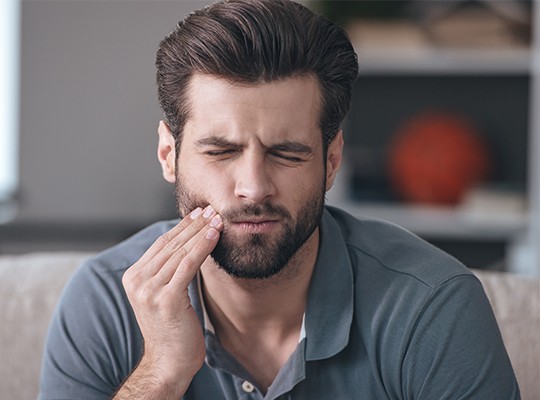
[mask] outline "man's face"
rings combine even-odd
[[[188,93],[189,115],[184,127],[180,152],[176,160],[176,191],[178,212],[186,216],[192,209],[210,204],[223,218],[224,230],[212,256],[218,265],[232,276],[251,279],[270,277],[281,271],[290,259],[318,227],[324,203],[324,194],[337,169],[323,158],[322,136],[318,123],[320,103],[320,90],[315,77],[294,77],[275,82],[247,86],[234,84],[208,75],[194,75]]]

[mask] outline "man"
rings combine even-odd
[[[188,16],[160,45],[156,61],[159,99],[167,119],[159,124],[158,155],[165,179],[174,184],[181,221],[158,223],[87,262],[69,283],[52,323],[45,353],[40,395],[42,399],[246,399],[519,399],[519,391],[492,312],[478,280],[457,261],[401,229],[378,220],[356,219],[340,210],[324,206],[324,195],[331,187],[342,160],[343,139],[340,125],[350,105],[351,87],[357,75],[357,58],[343,30],[290,0],[233,0],[216,4]]]

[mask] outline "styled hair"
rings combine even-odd
[[[191,77],[196,73],[209,74],[233,83],[246,84],[266,83],[291,77],[313,75],[317,77],[322,95],[319,123],[323,136],[323,146],[325,150],[336,135],[350,107],[352,86],[358,74],[357,57],[345,31],[334,23],[291,0],[225,0],[210,5],[186,16],[169,35],[160,42],[156,58],[158,99],[179,149],[181,135],[189,110],[189,105],[186,97]]]

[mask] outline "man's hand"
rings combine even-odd
[[[193,211],[171,230],[160,237],[137,262],[126,271],[123,277],[123,284],[132,307],[144,339],[144,352],[139,364],[117,393],[114,399],[180,398],[187,389],[193,377],[201,367],[205,357],[205,344],[201,324],[191,304],[188,294],[188,287],[199,269],[216,245],[223,226],[221,219],[209,205],[204,211],[198,208]]]

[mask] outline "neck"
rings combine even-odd
[[[212,259],[208,259],[201,269],[203,284],[202,288],[206,309],[218,336],[241,335],[251,335],[263,332],[286,335],[289,330],[301,323],[305,309],[310,281],[317,256],[319,237],[318,228],[295,254],[279,274],[267,279],[262,280],[234,278],[216,266]]]

